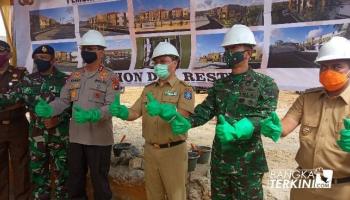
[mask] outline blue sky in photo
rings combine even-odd
[[[253,33],[255,37],[257,43],[262,43],[264,40],[264,32],[262,31],[253,31]]]
[[[47,9],[30,11],[30,15],[39,15],[48,17],[54,19],[59,22],[63,24],[70,22],[70,23],[74,23],[73,16],[73,7],[63,7],[65,8],[61,8]]]
[[[223,33],[219,33],[221,34],[213,34],[197,35],[197,39],[196,37],[197,43],[196,57],[199,57],[203,55],[207,55],[208,53],[217,52],[224,52],[224,48],[220,46],[222,42],[225,34]],[[264,32],[262,31],[255,31],[257,32],[253,32],[257,43],[261,43],[263,42]]]
[[[236,5],[247,6],[258,5],[262,5],[264,4],[264,0],[196,0],[196,10],[199,11],[211,9],[217,7],[219,7],[230,4]]]
[[[271,44],[273,44],[278,40],[279,40],[298,43],[306,40],[311,37],[315,37],[326,34],[327,34],[337,30],[336,29],[333,25],[319,25],[321,26],[316,26],[298,27],[284,28],[276,29],[272,30],[271,35]]]
[[[117,1],[107,2],[103,3],[99,3],[83,5],[78,6],[78,10],[80,18],[80,21],[87,21],[87,19],[98,14],[102,14],[110,12],[127,12],[127,1],[125,0],[119,0]]]
[[[221,34],[213,34],[201,35],[197,35],[197,39],[196,37],[197,43],[197,48],[196,57],[199,57],[203,55],[207,55],[208,53],[217,52],[222,52],[225,50],[221,46],[222,41],[224,37],[224,33],[219,33]]]
[[[54,43],[38,44],[34,44],[32,45],[33,51],[38,47],[42,45],[49,45],[55,49],[55,51],[59,51],[72,52],[77,51],[77,43],[75,42],[65,42],[61,43]]]
[[[189,8],[190,6],[190,0],[133,0],[133,4],[134,10],[136,14],[140,12],[141,11],[145,11],[157,9],[163,8],[161,9],[170,9],[178,7],[183,8]]]
[[[109,40],[105,41],[107,42],[107,50],[124,49],[131,49],[131,43],[130,39],[119,39],[117,40]]]

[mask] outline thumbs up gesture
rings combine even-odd
[[[156,100],[151,92],[147,93],[146,95],[148,102],[146,106],[146,109],[149,115],[153,117],[156,116],[158,116],[161,112],[162,111],[161,107],[161,103],[157,100]]]
[[[46,101],[41,98],[40,98],[34,109],[37,116],[45,118],[49,118],[51,117],[53,113],[53,109],[52,106],[49,105]]]
[[[350,118],[346,118],[343,120],[344,126],[344,130],[343,128],[340,132],[340,140],[337,141],[337,143],[342,150],[350,153]]]
[[[115,116],[121,119],[126,120],[128,119],[129,113],[128,109],[125,105],[121,105],[120,102],[120,95],[118,92],[115,96],[114,102],[109,105],[109,111],[113,117],[114,116]]]
[[[88,121],[89,119],[89,117],[87,115],[87,111],[80,107],[80,106],[77,105],[73,107],[73,116],[72,116],[74,120],[78,123],[84,123]]]
[[[180,135],[186,133],[191,127],[191,125],[189,121],[179,113],[177,111],[175,115],[176,116],[174,120],[170,123],[172,131],[175,135]]]
[[[170,123],[175,117],[176,113],[177,113],[176,108],[176,106],[172,104],[162,103],[155,99],[153,95],[150,92],[146,94],[148,102],[146,106],[146,109],[149,115],[153,117],[155,116],[159,116],[164,120]]]
[[[282,133],[282,127],[281,122],[276,112],[272,112],[270,116],[265,119],[261,120],[260,123],[261,128],[260,132],[266,137],[272,138],[271,139],[275,142],[277,142],[279,139]]]
[[[234,140],[235,139],[233,133],[236,131],[234,127],[226,121],[223,115],[219,115],[218,120],[216,127],[216,133],[220,140],[220,141],[225,142],[229,142]]]
[[[78,123],[83,124],[81,123],[92,122],[98,122],[101,118],[101,113],[99,109],[98,108],[84,109],[78,105],[75,105],[73,108],[73,119]]]
[[[218,122],[216,126],[216,133],[222,143],[226,143],[239,139],[243,140],[244,139],[250,139],[253,133],[254,129],[254,127],[252,123],[249,119],[245,118],[242,119],[232,125],[228,123],[223,115],[219,115],[218,118]]]

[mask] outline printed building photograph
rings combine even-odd
[[[137,49],[137,55],[136,64],[135,68],[139,69],[144,68],[153,68],[154,64],[152,60],[151,59],[153,52],[154,48],[158,45],[159,42],[168,42],[175,46],[179,54],[181,59],[180,58],[179,68],[182,69],[187,69],[189,66],[191,54],[191,35],[172,35],[172,36],[150,37],[141,37],[136,39]]]
[[[55,49],[55,60],[56,58],[55,67],[64,72],[70,72],[74,71],[77,67],[78,63],[78,54],[77,43],[75,42],[65,42],[61,43],[50,43],[46,44],[49,45]],[[38,47],[43,44],[33,44],[31,49],[35,49]]]
[[[272,23],[275,24],[293,23],[302,22],[313,21],[328,20],[332,20],[350,18],[350,0],[273,0],[272,7]]]
[[[341,36],[350,39],[350,27],[348,23],[344,24],[338,24],[302,27],[293,27],[276,29],[272,30],[271,36],[269,58],[268,64],[268,68],[316,68],[319,66],[313,62],[317,56],[319,50],[321,46],[335,36]]]
[[[129,70],[131,61],[132,52],[130,39],[118,39],[116,40],[107,40],[107,47],[105,50],[105,55],[104,66],[105,66],[115,71],[122,70]]]
[[[214,0],[210,1],[206,0],[197,0],[196,3],[196,15],[195,13],[196,29],[199,30],[218,29],[225,28],[229,28],[236,24],[244,24],[250,26],[258,26],[263,25],[264,21],[263,14],[264,16],[264,0],[251,1],[239,0]]]
[[[163,32],[184,31],[188,31],[190,28],[190,5],[189,0],[166,1],[162,0],[154,0],[150,1],[146,0],[134,0],[134,17],[135,33],[146,33]]]
[[[75,38],[73,11],[73,7],[65,7],[63,8],[46,9],[30,11],[29,15],[30,19],[31,41],[47,40],[64,39],[71,38]]]
[[[119,1],[114,1],[102,3],[89,4],[83,5],[78,6],[79,18],[80,18],[79,27],[81,36],[89,30],[92,29],[96,30],[100,32],[105,36],[111,36],[118,35],[129,34],[129,25],[127,13],[127,0],[117,0]]]
[[[221,45],[225,34],[221,33],[217,34],[209,34],[197,35],[196,54],[195,64],[191,67],[194,69],[222,69],[227,67],[224,56],[224,49]],[[252,56],[249,65],[254,69],[260,68],[263,54],[262,52],[263,46],[264,35],[263,31],[257,31],[253,32],[256,38],[257,44],[254,48]]]

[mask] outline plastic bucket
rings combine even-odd
[[[200,157],[198,158],[197,163],[201,164],[205,164],[208,163],[210,157],[211,151],[211,147],[205,146],[197,146],[197,151]]]
[[[191,152],[188,152],[188,172],[194,171],[196,167],[197,161],[199,157],[198,153],[193,151],[189,151]]]

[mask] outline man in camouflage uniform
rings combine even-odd
[[[218,120],[216,128],[216,134],[213,142],[211,164],[211,185],[212,199],[217,200],[221,199],[258,200],[263,199],[262,179],[263,175],[268,169],[260,134],[260,121],[269,117],[270,113],[276,109],[278,94],[278,88],[271,78],[253,71],[249,66],[248,62],[252,55],[253,47],[256,43],[253,33],[249,28],[243,25],[234,25],[226,34],[222,45],[225,49],[225,58],[228,67],[232,69],[231,74],[224,78],[215,81],[214,86],[208,90],[208,96],[202,103],[196,106],[194,113],[189,116],[188,121],[184,120],[184,117],[178,115],[171,123],[173,132],[177,133],[185,131],[191,127],[196,127],[204,124],[216,116]],[[266,134],[266,136],[270,137],[276,142],[280,134],[277,136]]]
[[[43,99],[49,102],[59,96],[61,89],[65,83],[67,76],[63,73],[59,71],[53,66],[55,59],[55,53],[53,48],[48,45],[42,45],[34,50],[32,57],[37,68],[38,72],[25,76],[23,82],[19,84],[8,93],[8,100],[15,101],[23,100],[28,108],[30,115],[29,139],[30,145],[30,156],[31,160],[30,165],[32,181],[34,185],[32,193],[34,199],[50,199],[51,194],[50,171],[51,169],[55,180],[55,192],[54,194],[56,199],[68,199],[68,194],[65,185],[68,176],[67,161],[68,130],[70,115],[70,110],[68,109],[60,115],[52,118],[45,119],[38,117],[34,114],[34,110],[36,103]]]
[[[25,116],[26,109],[23,102],[11,102],[2,97],[8,94],[15,84],[20,83],[27,72],[24,68],[14,67],[9,64],[9,60],[11,57],[10,46],[5,42],[0,40],[0,199],[5,200],[9,199],[9,166],[11,161],[13,176],[13,193],[14,199],[19,200],[25,200],[29,198],[30,190],[30,183],[28,166],[29,162],[28,147],[28,122]]]

